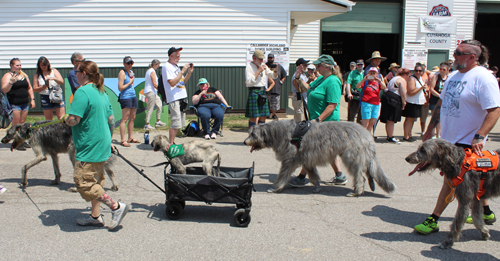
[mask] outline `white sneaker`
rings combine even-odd
[[[118,202],[118,203],[120,207],[119,209],[112,211],[111,225],[107,228],[109,228],[109,230],[114,230],[121,222],[124,217],[128,212],[130,209],[130,205],[120,202]]]
[[[210,136],[211,135],[207,134],[203,137],[207,140],[210,140]]]
[[[148,130],[155,130],[155,127],[152,126],[148,124],[149,125],[145,125],[143,129]]]
[[[156,123],[156,127],[162,127],[166,126],[166,123],[160,122],[162,121],[157,121]]]
[[[7,190],[6,188],[0,185],[0,195],[4,194]]]
[[[216,139],[217,137],[215,132],[212,132],[211,137],[211,139]]]
[[[75,222],[79,225],[82,226],[93,226],[100,227],[104,226],[104,224],[103,215],[99,215],[99,216],[97,219],[92,217],[90,214],[87,218],[83,219],[79,219]]]

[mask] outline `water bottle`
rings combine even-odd
[[[144,137],[145,142],[143,143],[148,144],[149,144],[149,131],[147,130],[146,132],[145,130]]]

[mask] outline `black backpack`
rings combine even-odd
[[[188,124],[182,132],[184,133],[184,136],[192,137],[200,135],[199,134],[200,130],[198,122],[194,120],[188,123]]]

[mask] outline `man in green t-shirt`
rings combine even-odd
[[[90,216],[85,219],[81,219],[77,220],[77,224],[83,226],[104,226],[104,221],[100,211],[100,203],[106,204],[112,211],[112,218],[111,225],[107,227],[112,230],[117,227],[130,208],[130,205],[120,202],[116,202],[103,190],[104,180],[104,164],[111,154],[111,137],[109,124],[114,121],[111,107],[108,95],[104,92],[103,77],[99,72],[97,65],[91,61],[86,61],[81,63],[76,73],[78,81],[82,86],[75,92],[71,108],[69,115],[65,116],[62,120],[72,127],[72,138],[76,149],[74,177],[75,185],[82,198],[91,202],[92,208]]]
[[[356,61],[356,69],[350,72],[346,82],[346,94],[348,101],[349,99],[348,106],[348,121],[354,121],[354,119],[357,115],[357,122],[361,124],[360,109],[360,97],[361,89],[356,89],[357,83],[361,81],[364,77],[364,62],[361,58]]]

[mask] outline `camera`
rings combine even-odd
[[[190,68],[193,68],[193,63],[190,63]]]
[[[272,62],[267,62],[266,65],[270,68],[272,69],[277,67],[277,64],[276,64]]]
[[[373,80],[376,78],[373,76],[368,76],[367,79],[369,80]]]

